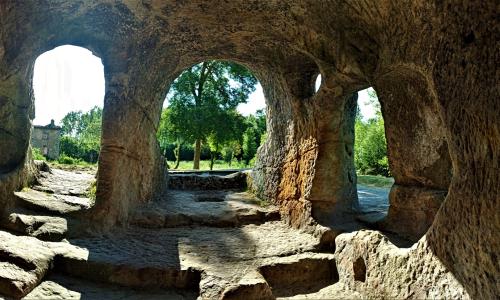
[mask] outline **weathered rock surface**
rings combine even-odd
[[[361,299],[365,299],[369,298],[369,295],[364,294],[354,291],[348,289],[341,282],[330,285],[319,290],[318,291],[306,294],[298,294],[293,296],[287,297],[278,297],[275,299],[283,300],[287,299],[292,300],[302,300],[306,299],[315,300],[321,299],[330,300]]]
[[[0,294],[17,298],[25,295],[39,284],[49,269],[52,261],[56,253],[53,251],[42,242],[35,238],[31,237],[18,237],[0,230]]]
[[[178,300],[196,299],[198,295],[194,292],[154,289],[134,289],[116,285],[97,283],[75,278],[61,275],[51,275],[45,280],[23,299],[28,300],[40,300],[44,299],[57,300],[77,300],[81,299],[96,300],[104,299],[115,300],[123,299],[132,300],[140,300],[144,299],[161,300],[167,299]]]
[[[38,238],[38,239],[48,241],[61,241],[66,235],[68,228],[67,220],[65,218],[49,216],[33,215],[18,213],[11,213],[8,220],[2,224],[4,228],[23,234]]]
[[[31,188],[35,190],[52,194],[76,196],[85,198],[89,192],[89,188],[95,179],[95,175],[87,170],[87,172],[78,170],[74,171],[67,171],[53,168],[48,171],[41,171],[39,176],[37,178],[37,183]]]
[[[269,292],[263,279],[251,274],[255,274],[260,266],[275,263],[281,257],[310,251],[317,248],[320,241],[308,234],[301,233],[280,222],[269,222],[261,225],[247,225],[240,228],[184,227],[156,230],[136,228],[113,232],[110,236],[78,239],[69,239],[70,243],[86,250],[84,253],[77,249],[77,253],[67,253],[59,259],[58,269],[72,275],[99,281],[135,287],[153,287],[193,289],[199,288],[202,298],[213,299],[227,293],[232,296],[241,293],[240,287],[250,294],[262,295]],[[323,261],[328,255],[311,254],[298,258]],[[319,276],[330,276],[318,271]],[[276,239],[281,241],[279,245],[275,244]],[[301,264],[300,259],[295,259],[297,264]],[[293,257],[288,261],[294,261]]]
[[[378,232],[362,230],[352,233],[339,235],[336,239],[336,248],[335,255],[340,281],[346,289],[359,292],[372,298],[409,299],[407,298],[424,299],[446,298],[453,299],[469,299],[469,295],[465,289],[447,269],[433,254],[424,237],[411,248],[399,248],[395,246],[385,237]]]
[[[169,175],[168,185],[170,189],[177,190],[217,190],[244,189],[246,186],[246,174],[243,172],[235,172],[235,173],[223,176],[219,175],[203,174],[191,174],[175,173]]]
[[[86,209],[90,208],[91,203],[90,199],[67,195],[49,194],[48,193],[30,189],[25,189],[22,191],[14,193],[17,198],[17,204],[22,207],[33,210],[58,215],[62,215],[74,213]]]
[[[333,255],[329,254],[308,253],[291,256],[269,259],[267,258],[259,270],[271,288],[272,292],[275,297],[287,297],[302,294],[308,294],[319,290],[335,283],[339,280],[335,261]]]
[[[249,224],[256,224],[263,223],[267,221],[275,221],[280,219],[279,213],[277,207],[264,203],[253,195],[247,192],[227,191],[174,191],[170,190],[160,200],[152,202],[144,206],[137,209],[130,218],[131,223],[139,226],[153,228],[174,227],[192,225],[202,225],[220,227],[231,227]]]
[[[94,176],[90,173],[78,171],[67,171],[56,169],[52,169],[44,162],[37,161],[35,164],[38,171],[36,180],[31,188],[23,188],[22,191],[12,193],[15,201],[4,219],[0,219],[0,227],[10,230],[17,233],[34,237],[46,241],[61,241],[68,235],[70,227],[75,235],[81,234],[82,228],[78,219],[71,217],[78,213],[87,211],[93,203],[92,199],[87,198]]]
[[[56,46],[70,43],[86,47],[102,58],[105,66],[106,90],[97,190],[98,200],[87,220],[105,229],[127,222],[129,214],[139,205],[158,197],[166,188],[167,177],[156,136],[161,109],[167,87],[183,69],[206,59],[234,60],[247,66],[258,76],[266,96],[268,136],[260,151],[252,182],[259,196],[278,205],[281,213],[291,225],[313,231],[318,226],[351,221],[348,217],[355,198],[356,179],[353,164],[355,92],[372,85],[379,95],[386,128],[390,167],[398,185],[419,187],[423,189],[448,191],[425,237],[432,254],[462,283],[473,298],[494,299],[499,294],[498,235],[500,231],[500,177],[500,110],[498,98],[498,1],[389,1],[302,0],[280,1],[220,1],[215,5],[200,0],[182,1],[78,1],[57,0],[53,1],[0,1],[0,8],[0,164],[0,209],[9,213],[15,201],[13,193],[28,183],[34,172],[29,153],[31,122],[34,116],[32,85],[33,66],[38,55]],[[313,80],[321,72],[322,86],[316,93]],[[429,224],[430,209],[421,223]]]
[[[391,190],[389,197],[390,201],[390,205],[387,217],[379,223],[379,227],[385,230],[395,232],[411,239],[415,242],[423,236],[430,227],[439,209],[447,194],[447,190],[435,190],[427,188],[402,186],[398,185],[394,185]]]

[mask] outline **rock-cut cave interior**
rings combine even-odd
[[[497,299],[500,295],[500,145],[499,54],[500,28],[497,1],[287,0],[235,0],[231,1],[175,0],[53,0],[27,1],[5,0],[0,1],[0,299],[467,299]],[[267,139],[259,149],[253,169],[226,175],[177,174],[168,171],[156,138],[165,92],[183,69],[207,60],[229,60],[245,66],[260,80],[266,100]],[[106,81],[98,171],[93,174],[56,169],[32,158],[30,141],[34,117],[33,72],[36,57],[61,45],[83,46],[102,60]],[[378,96],[384,121],[389,167],[395,182],[390,189],[388,212],[378,221],[359,211],[353,153],[357,92],[372,86]],[[94,181],[96,185],[95,202],[86,196]],[[321,85],[316,92],[314,82],[321,73]],[[270,202],[270,206],[259,206],[259,198]]]

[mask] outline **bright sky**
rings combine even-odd
[[[105,88],[103,65],[100,59],[84,48],[73,46],[61,46],[39,56],[35,63],[33,81],[35,97],[35,125],[44,125],[49,124],[51,119],[55,120],[56,124],[60,124],[61,119],[70,111],[87,111],[96,106],[103,107]],[[245,104],[239,104],[238,111],[244,115],[254,114],[257,110],[265,108],[265,101],[261,85],[258,84],[255,91],[249,97],[249,101]],[[373,108],[368,102],[369,98],[366,89],[360,92],[358,101],[364,120],[375,116]],[[316,89],[318,89],[322,78],[318,76],[316,83]]]
[[[369,89],[362,90],[358,92],[358,103],[362,117],[362,119],[366,121],[367,120],[375,117],[375,111],[374,106],[370,104],[368,92],[370,90],[374,90],[371,88],[367,88]]]
[[[84,48],[72,46],[62,46],[47,52],[39,56],[35,62],[33,83],[35,98],[35,125],[44,125],[49,124],[51,119],[55,120],[56,124],[59,124],[61,119],[69,112],[78,110],[87,111],[96,106],[103,106],[105,88],[104,73],[103,66],[100,59]]]

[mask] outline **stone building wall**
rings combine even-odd
[[[52,120],[51,124],[44,126],[33,126],[33,130],[31,138],[31,143],[32,147],[40,149],[40,152],[46,157],[53,160],[57,159],[59,157],[60,149],[60,140],[61,128],[54,125],[53,120]]]

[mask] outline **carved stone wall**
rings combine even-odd
[[[363,1],[220,1],[216,4],[202,0],[180,1],[57,0],[53,1],[0,1],[0,154],[0,208],[4,210],[11,204],[11,192],[21,187],[31,171],[28,155],[31,123],[33,118],[32,77],[34,60],[43,52],[66,43],[88,48],[101,58],[105,67],[106,93],[104,106],[102,152],[100,157],[97,190],[98,200],[89,217],[96,224],[106,227],[127,222],[128,214],[140,203],[149,201],[165,188],[166,176],[155,135],[163,99],[170,83],[183,69],[206,59],[228,59],[244,64],[257,74],[266,94],[269,133],[267,143],[261,148],[253,182],[256,192],[280,205],[281,212],[293,226],[315,230],[344,222],[355,199],[355,179],[352,161],[352,93],[373,85],[380,96],[388,140],[390,166],[397,182],[391,193],[391,207],[386,224],[390,230],[402,219],[414,218],[418,226],[405,224],[401,233],[418,236],[430,229],[411,254],[430,253],[433,263],[442,264],[474,298],[493,298],[498,295],[499,197],[500,110],[498,98],[498,30],[497,5],[495,1]],[[313,81],[320,71],[324,81],[319,92],[314,94]],[[365,289],[373,282],[367,278]]]

